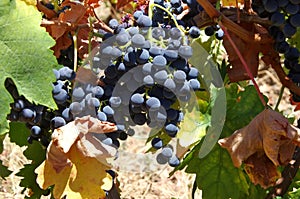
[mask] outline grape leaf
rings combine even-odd
[[[300,130],[292,125],[290,125],[288,120],[281,114],[270,109],[266,109],[259,114],[246,126],[236,131],[230,136],[219,140],[219,145],[226,149],[227,149],[231,156],[234,166],[240,167],[243,161],[245,164],[245,169],[249,177],[254,184],[259,184],[264,188],[266,188],[275,185],[276,180],[281,176],[277,168],[280,165],[286,165],[292,158],[297,144],[300,145]]]
[[[196,173],[197,187],[203,190],[203,198],[248,198],[249,194],[255,195],[257,192],[251,192],[245,175],[240,168],[235,168],[231,162],[229,154],[223,149],[218,146],[215,147],[208,155],[201,159],[199,157],[199,151],[203,141],[194,147],[190,153],[185,157],[180,166],[173,171],[186,168],[189,173]],[[233,83],[226,87],[226,99],[227,103],[226,112],[226,121],[222,132],[221,137],[229,136],[236,130],[246,125],[258,114],[265,108],[261,103],[253,86],[247,86],[242,90],[237,84]],[[242,197],[246,195],[248,197]]]
[[[239,1],[233,0],[221,0],[221,2],[222,6],[226,6],[237,7],[237,1],[238,3],[243,5],[244,4],[244,0],[237,0]]]
[[[15,143],[20,146],[20,147],[29,145],[27,139],[30,135],[30,130],[26,127],[25,123],[17,122],[12,122],[8,125],[10,125],[10,129],[9,133],[10,141]]]
[[[33,143],[28,145],[28,148],[24,151],[24,155],[30,160],[32,160],[31,164],[27,164],[15,175],[22,177],[23,177],[20,183],[20,186],[31,189],[30,195],[30,198],[40,198],[41,195],[47,193],[47,191],[41,189],[36,182],[36,178],[37,176],[34,172],[34,171],[42,162],[45,158],[45,150],[39,142],[35,141],[33,141]],[[27,136],[25,139],[26,140]]]
[[[7,169],[9,168],[7,167],[2,164],[2,160],[0,160],[0,177],[4,178],[8,176],[13,172]]]
[[[107,122],[102,122],[95,118],[89,116],[85,116],[81,118],[78,118],[64,126],[54,130],[51,141],[47,150],[47,158],[35,171],[38,176],[36,180],[41,188],[45,189],[54,184],[53,194],[55,198],[61,198],[66,195],[69,198],[105,198],[105,192],[101,189],[101,185],[106,184],[107,186],[107,178],[106,170],[110,169],[110,166],[107,161],[107,158],[115,157],[116,153],[116,148],[104,144],[97,139],[96,134],[106,133],[118,130],[115,124]],[[106,179],[104,184],[104,179]]]
[[[51,108],[56,108],[56,104],[52,98],[51,92],[52,88],[51,83],[56,79],[51,69],[57,66],[56,60],[49,47],[55,44],[53,40],[44,29],[40,27],[41,15],[33,6],[26,5],[23,1],[16,0],[10,2],[7,13],[0,16],[0,71],[1,75],[0,80],[0,106],[1,111],[0,116],[0,135],[6,133],[8,130],[8,124],[6,117],[10,110],[9,105],[13,100],[4,87],[4,82],[6,78],[11,78],[17,87],[19,94],[25,96],[30,101],[47,106]]]
[[[45,159],[45,150],[39,142],[35,141],[34,140],[32,144],[27,143],[27,139],[30,134],[29,130],[24,123],[18,122],[11,122],[10,124],[10,128],[9,135],[11,142],[13,142],[20,146],[28,146],[24,153],[27,159],[32,160],[32,164],[27,164],[15,175],[17,175],[23,178],[22,179],[20,183],[20,186],[31,189],[30,190],[30,197],[33,198],[40,198],[41,195],[47,193],[47,191],[41,189],[36,182],[36,178],[37,176],[34,172],[34,171],[39,164]]]
[[[202,159],[198,159],[198,152],[194,153],[194,156],[191,160],[185,171],[188,173],[196,173],[196,181],[198,186],[203,192],[202,198],[217,199],[229,198],[236,199],[241,197],[242,193],[248,193],[248,186],[247,181],[241,169],[235,168],[230,160],[229,154],[220,147],[217,144],[212,151],[206,156]]]

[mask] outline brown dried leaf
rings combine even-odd
[[[242,40],[239,36],[229,31],[228,32],[231,38],[237,47],[245,61],[249,69],[253,76],[253,77],[257,76],[259,61],[259,52],[267,53],[269,49],[273,48],[272,44],[272,40],[268,34],[265,28],[258,26],[254,24],[245,23],[241,22],[239,25],[250,32],[256,35],[256,37],[260,37],[261,42],[257,42],[254,38],[252,40],[246,41]],[[233,47],[230,43],[226,36],[225,38],[224,36],[223,43],[229,57],[229,61],[233,67],[227,68],[228,74],[231,82],[236,82],[244,80],[249,80],[250,78],[245,69],[242,63],[236,53]]]
[[[259,159],[264,160],[267,169],[272,173],[272,168],[261,156],[263,155],[253,156],[255,154],[262,154],[266,156],[275,167],[287,164],[292,158],[296,145],[300,145],[300,130],[289,123],[287,119],[279,113],[270,109],[266,109],[258,115],[245,127],[236,131],[229,137],[219,140],[218,143],[230,153],[234,166],[239,167],[241,166],[242,162],[248,163],[253,165],[249,171],[252,175],[258,174],[258,168],[252,168],[258,166]],[[263,180],[265,177],[262,171],[259,175],[251,178],[264,187],[267,184]],[[269,184],[273,183],[272,179]]]
[[[133,0],[118,0],[116,6],[117,9],[119,9],[125,6],[131,2],[133,2]]]
[[[262,154],[256,153],[251,156],[245,161],[245,166],[244,168],[250,179],[254,184],[255,185],[259,184],[265,189],[271,186],[275,185],[277,179],[281,177],[281,173],[278,171],[276,166],[272,163],[265,154]]]

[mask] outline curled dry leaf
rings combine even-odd
[[[234,166],[239,167],[241,166],[243,161],[245,164],[245,168],[253,183],[259,184],[264,188],[274,185],[276,179],[280,177],[280,173],[277,172],[277,166],[282,165],[286,165],[292,158],[296,145],[300,145],[300,130],[289,123],[287,119],[279,113],[270,109],[266,109],[258,115],[245,127],[236,131],[229,137],[219,140],[218,143],[230,153]]]
[[[47,150],[47,159],[34,171],[38,174],[37,183],[44,189],[45,189],[54,184],[54,198],[60,198],[67,194],[67,198],[103,198],[106,196],[101,188],[104,178],[106,178],[106,170],[110,169],[110,165],[106,162],[107,158],[114,158],[117,152],[115,148],[104,144],[97,139],[94,135],[101,133],[109,133],[117,130],[117,127],[113,123],[99,121],[99,120],[90,116],[86,116],[81,118],[77,118],[73,121],[64,126],[54,130],[50,144]]]

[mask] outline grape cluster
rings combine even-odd
[[[275,42],[274,47],[276,51],[284,55],[285,58],[284,63],[285,67],[290,70],[289,72],[289,76],[295,84],[300,84],[300,65],[298,60],[300,55],[298,49],[288,43],[287,39],[295,35],[298,27],[300,27],[300,0],[283,0],[279,1],[275,0],[256,0],[252,2],[252,6],[253,10],[257,12],[259,16],[264,18],[268,17],[268,19],[272,22],[272,26],[269,27],[269,34],[273,37]],[[293,95],[294,101],[300,101],[300,96]]]
[[[64,125],[73,119],[67,118],[65,109],[68,105],[70,100],[70,91],[71,81],[74,80],[76,74],[73,70],[67,67],[63,67],[58,70],[54,70],[57,81],[53,83],[53,91],[52,89],[53,98],[59,108],[57,111],[52,111],[47,109],[47,107],[41,105],[37,105],[28,101],[24,96],[19,96],[16,88],[12,81],[8,79],[6,82],[6,89],[10,92],[14,99],[14,103],[11,104],[11,111],[7,118],[11,121],[17,121],[26,123],[26,126],[30,129],[31,133],[27,140],[31,144],[33,140],[40,141],[45,147],[49,144],[51,135],[51,131]]]
[[[98,87],[101,105],[98,109],[97,116],[99,120],[114,122],[118,127],[119,131],[116,133],[109,133],[105,135],[104,140],[108,137],[114,138],[110,143],[117,138],[122,140],[134,134],[133,126],[146,124],[153,129],[160,129],[160,132],[155,136],[153,140],[160,140],[161,145],[153,145],[153,148],[162,150],[158,157],[158,163],[168,163],[172,166],[177,166],[180,161],[174,154],[172,148],[162,142],[161,138],[164,134],[171,138],[176,137],[179,130],[179,124],[183,119],[184,116],[183,107],[187,106],[193,92],[201,89],[198,79],[199,71],[188,63],[188,59],[193,55],[193,49],[188,45],[189,41],[188,37],[184,36],[178,28],[174,27],[169,30],[158,27],[150,28],[144,28],[132,27],[123,30],[114,36],[106,40],[101,45],[99,50],[93,58],[93,69],[100,77]],[[113,27],[111,20],[110,26]]]

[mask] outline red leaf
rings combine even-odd
[[[119,9],[125,6],[131,2],[133,2],[133,0],[118,0],[117,5],[116,3],[116,8]]]

